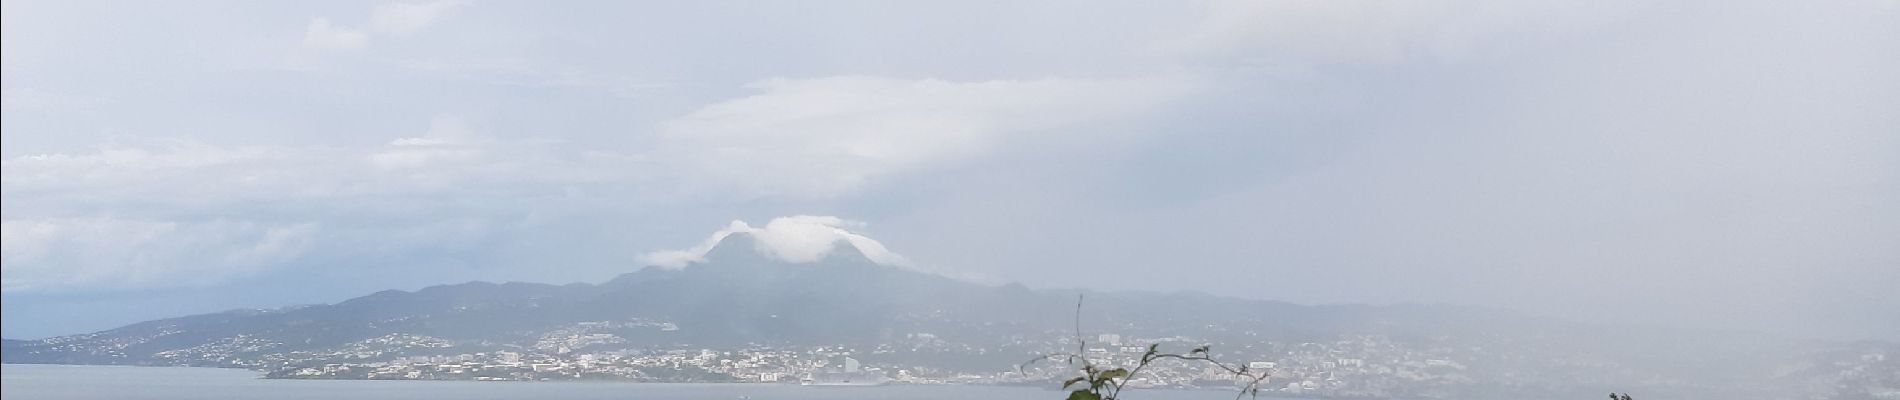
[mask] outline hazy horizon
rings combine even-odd
[[[1900,2],[1765,2],[1090,2],[565,3],[565,7],[481,0],[292,2],[70,2],[5,0],[0,200],[0,335],[15,339],[85,333],[140,321],[233,309],[335,302],[375,292],[471,281],[597,282],[650,265],[678,265],[718,231],[767,231],[779,256],[797,260],[834,241],[877,244],[885,261],[965,279],[1043,288],[1180,291],[1308,304],[1449,304],[1506,309],[1561,319],[1844,339],[1900,339],[1900,104]]]

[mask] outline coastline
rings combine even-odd
[[[857,392],[885,392],[894,388],[974,388],[1035,390],[1048,393],[1054,398],[1066,391],[1058,387],[1060,383],[937,383],[893,382],[882,385],[800,385],[797,381],[781,382],[690,382],[592,379],[490,380],[464,379],[360,379],[328,377],[324,378],[268,378],[265,371],[239,367],[116,364],[4,363],[0,363],[0,369],[9,366],[32,366],[36,368],[69,368],[77,370],[117,369],[155,371],[246,371],[247,381],[272,382],[373,382],[380,384],[391,384],[396,381],[430,385],[454,382],[478,382],[487,383],[508,382],[526,384],[574,384],[578,386],[599,386],[636,385],[644,387],[689,389],[694,388],[770,388],[809,387],[813,390],[842,393]],[[1224,397],[1238,392],[1231,389],[1203,387],[1150,387],[1133,389],[1149,393],[1171,393],[1185,395],[1217,393]],[[1360,400],[1375,399],[1368,397],[1333,397],[1262,392],[1255,398],[1326,400]]]

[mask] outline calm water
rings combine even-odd
[[[258,379],[259,373],[244,370],[196,368],[35,365],[8,364],[0,367],[0,396],[7,400],[81,400],[102,399],[125,400],[245,399],[270,400],[301,399],[320,400],[435,399],[605,399],[694,400],[1061,400],[1067,393],[1044,389],[1017,387],[955,386],[808,387],[772,384],[658,384],[586,382],[357,381],[277,380]],[[1232,400],[1233,392],[1205,391],[1145,391],[1125,397],[1162,400]]]

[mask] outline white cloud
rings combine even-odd
[[[446,115],[436,117],[424,135],[394,139],[382,145],[349,147],[305,146],[223,146],[187,140],[152,140],[108,144],[90,152],[31,154],[0,160],[9,216],[53,210],[72,210],[72,206],[164,205],[170,207],[221,207],[240,202],[411,195],[475,186],[503,187],[522,192],[545,191],[565,186],[637,181],[636,158],[609,151],[569,145],[559,140],[533,139],[500,140],[481,133],[458,117]]]
[[[743,221],[735,220],[730,223],[728,227],[715,232],[705,240],[690,248],[675,250],[663,250],[651,252],[641,256],[638,262],[645,265],[669,268],[682,268],[693,263],[706,262],[705,255],[714,247],[731,234],[743,232],[750,232],[755,230]]]
[[[323,17],[313,18],[306,29],[303,44],[307,47],[329,50],[357,50],[367,47],[373,35],[409,36],[419,32],[460,8],[465,3],[457,0],[443,0],[427,3],[392,3],[379,5],[372,9],[367,29],[338,25]]]
[[[411,238],[408,233],[448,218],[480,225],[490,218],[503,221],[519,220],[524,207],[564,200],[583,192],[604,192],[634,180],[627,157],[548,141],[491,139],[454,117],[439,117],[427,134],[364,147],[224,146],[182,140],[117,143],[88,152],[34,154],[0,160],[0,188],[4,188],[6,290],[64,291],[161,287],[213,282],[246,275],[295,260],[312,241],[314,225],[272,222],[322,215],[330,230],[356,232],[346,240],[388,247],[359,251],[396,253],[448,243],[440,232]],[[470,197],[469,188],[476,188],[484,194]]]
[[[661,150],[656,155],[701,184],[762,196],[825,197],[847,192],[879,178],[910,171],[941,166],[985,156],[1024,136],[1068,133],[1076,127],[1122,120],[1145,112],[1182,92],[1187,85],[1175,80],[1077,80],[1059,79],[956,82],[932,79],[909,80],[879,77],[846,76],[815,79],[775,79],[753,83],[759,94],[709,105],[660,125]]]
[[[425,3],[394,3],[378,5],[372,11],[370,19],[370,29],[376,33],[403,36],[415,34],[435,22],[460,8],[465,2],[454,0],[443,0]]]
[[[297,169],[280,169],[284,166],[320,161],[311,159],[323,153],[321,149],[294,150],[274,147],[237,146],[225,147],[185,141],[158,141],[153,143],[108,145],[87,153],[58,153],[26,155],[0,161],[10,212],[40,196],[69,193],[95,200],[106,198],[133,197],[148,201],[179,196],[206,196],[205,200],[211,200],[234,189],[251,186],[267,186],[272,190],[282,189],[316,171]]]
[[[530,202],[553,193],[657,189],[640,185],[662,178],[722,188],[711,196],[829,196],[849,192],[869,180],[970,161],[998,151],[1029,136],[1095,138],[1075,127],[1140,113],[1183,89],[1179,82],[1155,80],[1059,80],[960,82],[858,77],[772,81],[755,83],[761,94],[711,105],[663,124],[658,146],[643,153],[626,154],[541,140],[506,139],[489,134],[456,115],[439,115],[420,135],[394,138],[380,145],[339,147],[223,146],[182,140],[111,144],[91,152],[26,155],[3,160],[7,217],[19,231],[41,220],[65,221],[103,209],[116,210],[109,222],[91,224],[116,233],[108,236],[137,238],[140,231],[180,239],[147,241],[149,248],[203,248],[212,246],[168,233],[190,223],[178,215],[232,215],[227,210],[266,204],[344,217],[379,208],[408,209],[415,198],[465,198],[472,187],[481,192],[481,203]],[[738,223],[727,231],[755,234],[771,256],[798,263],[820,259],[840,241],[852,244],[874,261],[891,265],[909,264],[874,240],[846,230],[850,223],[833,217],[787,217],[755,229]],[[36,246],[23,237],[9,249],[9,260],[37,253],[42,260],[87,257],[88,270],[141,269],[157,250],[111,255],[113,241],[60,240],[60,246]],[[243,251],[216,249],[195,265],[243,271],[298,242],[288,233],[270,234],[267,227],[245,230]],[[165,278],[99,279],[79,270],[62,279],[60,271],[20,267],[11,272],[9,286],[51,288],[121,287],[164,284]],[[704,256],[702,248],[650,254],[643,260],[656,265],[682,265]],[[234,235],[202,231],[195,236],[230,237]]]
[[[497,141],[479,133],[460,117],[452,115],[437,115],[431,122],[429,130],[421,137],[400,138],[390,142],[390,147],[369,156],[370,164],[380,168],[415,168],[434,164],[478,161],[489,155],[490,148]]]
[[[319,227],[310,223],[269,224],[256,222],[219,220],[190,222],[91,217],[77,218],[10,219],[0,223],[0,288],[7,291],[166,286],[208,284],[257,272],[302,255],[310,246]]]
[[[707,262],[706,255],[723,240],[734,234],[747,234],[753,237],[759,253],[790,263],[808,263],[821,260],[838,248],[839,241],[850,244],[872,261],[887,266],[914,268],[909,260],[885,247],[878,241],[845,229],[860,224],[832,216],[815,216],[801,215],[775,218],[761,228],[755,228],[742,221],[733,221],[724,229],[717,231],[704,241],[689,249],[657,251],[642,256],[640,261],[647,265],[668,268],[681,268],[693,263]]]
[[[239,277],[293,261],[310,242],[311,227],[270,221],[299,221],[319,214],[328,232],[345,232],[324,243],[355,242],[364,245],[346,249],[381,255],[400,254],[438,246],[471,246],[469,236],[486,235],[487,226],[539,218],[536,211],[553,210],[555,214],[587,212],[566,207],[576,204],[607,206],[596,194],[626,190],[643,179],[638,157],[548,139],[495,137],[454,114],[435,117],[420,134],[365,146],[227,146],[188,140],[123,140],[89,151],[31,154],[0,160],[0,190],[7,231],[5,260],[7,290],[84,291],[176,286]]]
[[[367,46],[369,39],[369,34],[359,29],[336,25],[332,24],[327,18],[318,17],[312,19],[308,26],[302,43],[308,47],[330,50],[356,50]]]

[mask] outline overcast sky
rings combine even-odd
[[[789,215],[834,216],[918,268],[985,282],[1021,282],[1034,287],[1181,290],[1305,303],[1443,303],[1501,307],[1566,318],[1853,337],[1900,335],[1900,2],[1407,1],[1059,2],[519,2],[4,1],[3,278],[4,336],[19,339],[86,332],[143,320],[228,309],[334,302],[379,290],[478,280],[601,281],[651,262],[656,251],[691,248],[738,219],[759,226]]]

